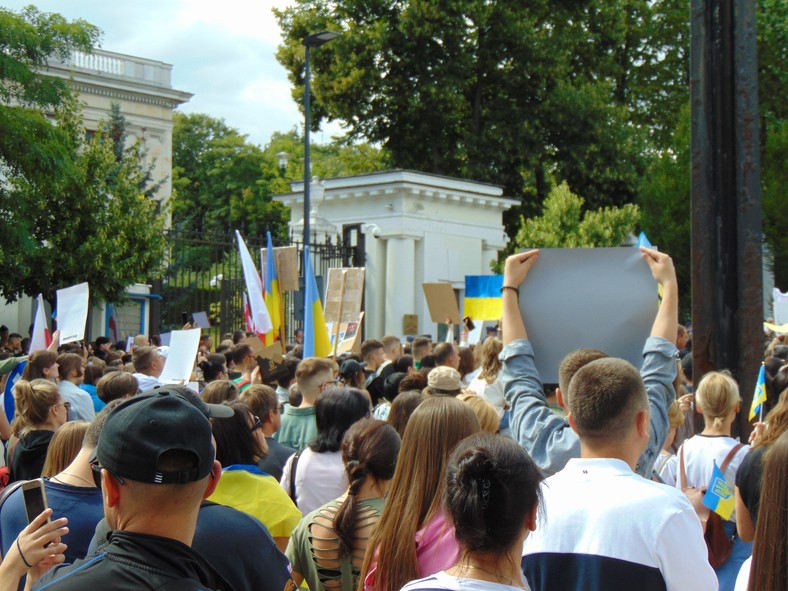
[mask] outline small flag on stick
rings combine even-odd
[[[725,520],[730,520],[735,507],[735,501],[733,492],[727,482],[723,473],[714,461],[712,476],[705,495],[703,499],[703,504],[716,513]]]
[[[758,413],[760,414],[762,419],[763,405],[766,400],[765,368],[762,362],[759,372],[755,390],[749,415],[749,420],[752,421]]]

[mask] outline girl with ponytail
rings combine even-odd
[[[713,371],[704,375],[696,389],[696,404],[704,419],[704,431],[685,441],[668,463],[676,463],[669,469],[676,474],[676,488],[694,487],[704,489],[710,484],[714,463],[723,471],[731,492],[735,489],[736,475],[739,467],[750,449],[749,445],[741,444],[731,436],[731,427],[741,406],[741,400],[737,383],[728,371]],[[732,591],[741,565],[751,554],[752,544],[744,542],[736,535],[731,556],[725,563],[715,569],[719,582],[719,591]],[[735,511],[730,521],[725,522],[726,532],[733,536],[736,528],[736,516]],[[682,462],[686,480],[681,478]]]
[[[55,432],[67,421],[69,404],[64,401],[55,382],[43,379],[37,379],[30,382],[21,378],[14,387],[16,415],[11,426],[13,437],[9,444],[8,463],[11,468],[11,481],[37,478],[41,476],[49,445]]]
[[[456,538],[460,546],[459,561],[453,566],[428,577],[408,583],[402,591],[436,590],[463,591],[513,591],[527,588],[521,569],[523,543],[529,532],[536,529],[537,511],[541,496],[540,485],[542,474],[522,447],[511,439],[487,433],[480,433],[462,440],[452,454],[447,467],[443,503],[449,522],[454,526]]]
[[[342,457],[349,484],[346,494],[317,509],[303,518],[291,537],[286,553],[293,568],[293,575],[299,585],[304,578],[312,591],[354,591],[358,585],[359,573],[371,533],[381,514],[391,478],[394,473],[401,441],[394,428],[382,421],[365,418],[355,423],[347,432],[342,443]]]

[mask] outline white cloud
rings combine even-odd
[[[2,3],[7,9],[18,10],[33,1],[40,10],[59,13],[70,19],[82,18],[103,30],[101,46],[105,49],[173,64],[172,80],[174,88],[194,93],[192,100],[180,108],[185,112],[202,112],[221,118],[257,143],[265,144],[274,131],[288,131],[294,127],[303,128],[303,116],[291,97],[291,87],[285,70],[274,58],[281,36],[272,9],[287,6],[292,0],[138,0],[119,2],[108,0],[6,0]],[[338,124],[327,124],[325,131],[314,136],[315,141],[326,141],[341,131]]]

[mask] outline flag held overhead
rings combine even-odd
[[[499,320],[502,315],[502,301],[501,290],[503,283],[503,275],[488,275],[486,276],[465,276],[465,285],[464,315],[476,320]]]
[[[243,271],[248,295],[248,299],[251,312],[251,322],[254,328],[252,329],[258,334],[265,334],[271,330],[272,326],[271,319],[264,302],[262,281],[255,267],[248,249],[240,234],[236,229],[236,234]]]

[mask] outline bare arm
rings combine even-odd
[[[528,338],[525,324],[520,311],[518,293],[512,289],[503,289],[502,296],[503,314],[502,318],[503,328],[503,343],[506,345],[516,340],[524,340]],[[518,289],[527,276],[529,270],[538,259],[539,250],[533,250],[508,257],[505,263],[503,283],[504,287],[513,287]]]
[[[754,539],[755,529],[751,515],[741,496],[740,488],[736,485],[735,490],[735,501],[736,523],[736,527],[738,534],[742,541],[749,542]]]
[[[651,336],[661,337],[675,344],[677,337],[678,315],[678,288],[675,270],[671,257],[665,253],[643,247],[640,247],[644,259],[648,264],[657,283],[662,286],[662,302],[652,327]]]

